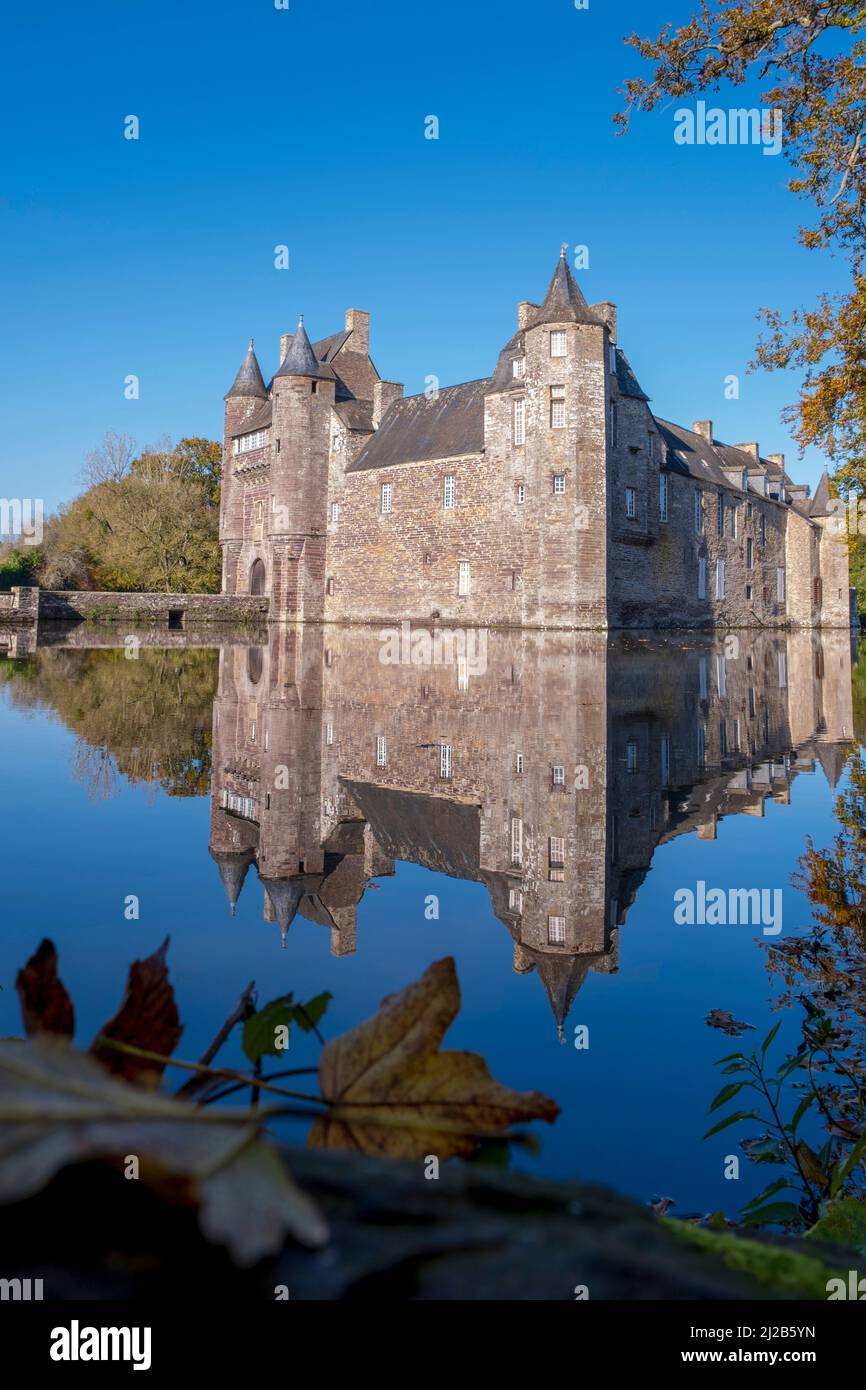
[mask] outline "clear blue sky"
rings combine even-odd
[[[84,454],[111,428],[145,442],[164,434],[222,436],[222,402],[252,333],[266,376],[276,368],[278,340],[304,310],[313,337],[336,331],[349,305],[371,310],[373,355],[380,372],[418,392],[432,373],[443,385],[488,374],[515,325],[517,301],[542,295],[563,241],[590,246],[591,265],[579,278],[588,298],[619,303],[620,340],[658,414],[686,423],[712,417],[719,437],[788,453],[790,472],[815,483],[823,460],[815,453],[801,467],[778,415],[796,393],[796,377],[746,376],[760,304],[789,308],[838,283],[843,267],[795,245],[801,206],[786,189],[787,164],[754,148],[676,146],[672,110],[639,119],[626,139],[615,136],[616,87],[641,66],[622,35],[689,16],[692,1],[592,0],[587,12],[564,0],[407,3],[403,0],[291,0],[288,12],[265,0],[213,0],[207,4],[92,0],[84,7],[51,0],[7,14],[0,63],[3,146],[0,217],[4,315],[0,352],[0,496],[42,496],[49,507],[76,494]],[[724,400],[724,377],[742,373],[741,400]],[[441,122],[439,141],[424,139],[424,118],[435,113]],[[289,245],[291,269],[274,270],[274,246]],[[124,117],[140,117],[139,142],[124,140]],[[124,378],[140,377],[141,399],[124,400]],[[728,93],[720,104],[741,105],[742,93]]]

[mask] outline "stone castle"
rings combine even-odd
[[[851,619],[847,542],[825,475],[815,495],[789,479],[782,454],[762,455],[758,443],[722,445],[707,419],[685,428],[656,417],[618,341],[615,304],[587,304],[562,252],[543,302],[519,304],[517,332],[502,349],[491,377],[407,398],[400,384],[380,379],[370,357],[369,314],[349,309],[343,331],[311,344],[303,322],[280,342],[280,367],[267,387],[252,344],[225,399],[225,450],[220,527],[224,594],[267,596],[271,621],[424,621],[471,627],[491,625],[572,629],[684,626],[849,627]]]

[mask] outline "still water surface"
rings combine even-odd
[[[846,633],[662,639],[646,634],[590,635],[491,632],[468,664],[447,648],[426,665],[424,644],[386,649],[377,630],[318,628],[199,638],[191,634],[124,634],[79,628],[0,648],[0,738],[3,790],[0,1034],[20,1033],[14,975],[45,935],[58,946],[61,974],[76,1003],[77,1039],[85,1045],[116,1009],[129,963],[171,937],[169,960],[185,1031],[177,1055],[198,1057],[251,978],[262,1002],[281,993],[334,995],[322,1029],[331,1037],[374,1013],[380,1001],[447,954],[455,957],[463,1005],[444,1045],[483,1053],[495,1078],[520,1090],[543,1090],[563,1108],[557,1124],[536,1126],[542,1149],[511,1160],[540,1174],[602,1181],[644,1200],[672,1196],[679,1214],[723,1208],[731,1215],[767,1182],[763,1171],[746,1169],[736,1186],[723,1178],[724,1156],[736,1150],[731,1130],[703,1143],[708,1105],[720,1085],[714,1061],[738,1045],[704,1022],[714,1008],[768,1031],[774,1019],[765,944],[809,929],[811,905],[793,880],[808,837],[830,845],[856,734],[851,678],[856,655]],[[701,882],[709,888],[767,890],[782,912],[779,937],[770,919],[737,925],[679,924],[674,895]],[[292,1066],[315,1064],[316,1042],[293,1035]],[[243,1064],[236,1045],[221,1054],[226,1065]],[[796,1020],[786,1017],[781,1039],[796,1040]],[[124,912],[131,894],[139,900],[137,921]],[[588,1028],[589,1048],[574,1047],[581,1027]]]

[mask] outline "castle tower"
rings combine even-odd
[[[325,547],[327,527],[327,478],[331,412],[335,401],[335,372],[329,365],[318,362],[301,317],[296,332],[272,384],[273,402],[271,470],[272,503],[268,523],[269,549],[272,572],[268,577],[272,620],[314,619],[323,616],[325,583]]]
[[[234,446],[233,436],[246,429],[254,430],[257,418],[267,410],[268,395],[251,338],[248,349],[232,386],[225,397],[223,462],[220,515],[220,542],[223,560],[222,592],[246,592],[244,577],[238,574],[238,564],[243,543],[244,504],[244,485],[235,477]]]

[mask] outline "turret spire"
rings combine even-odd
[[[286,355],[275,377],[298,376],[318,378],[331,378],[334,374],[318,361],[305,328],[303,315],[301,314],[296,332]]]
[[[225,399],[236,397],[250,397],[267,399],[267,391],[255,352],[252,338],[250,338],[248,349],[234,382]]]
[[[597,324],[601,322],[591,311],[569,267],[567,257],[567,243],[563,243],[559,259],[544,300],[540,307],[531,310],[526,327],[532,327],[545,323],[566,322]]]

